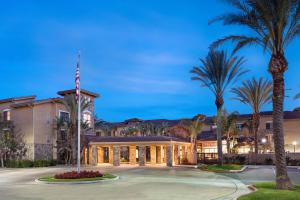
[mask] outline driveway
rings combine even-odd
[[[248,167],[245,171],[241,173],[231,174],[223,174],[231,178],[233,178],[239,180],[245,184],[249,185],[252,184],[259,182],[275,181],[276,177],[275,166],[258,166],[260,165],[255,166],[251,165],[253,166],[248,166]],[[290,178],[294,184],[300,185],[300,167],[288,167],[288,174]]]
[[[200,199],[206,200],[231,199],[235,199],[235,197],[249,192],[246,186],[239,181],[229,177],[201,171],[197,169],[180,167],[169,168],[165,167],[146,167],[142,168],[134,167],[104,167],[96,169],[103,171],[110,172],[119,176],[120,180],[99,183],[95,184],[58,185],[50,184],[39,184],[34,182],[34,179],[41,176],[53,174],[59,171],[70,170],[67,168],[47,168],[25,169],[8,169],[0,170],[0,200],[81,200],[91,200],[97,199],[114,200],[179,200]]]

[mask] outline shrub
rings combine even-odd
[[[98,171],[82,171],[79,173],[78,173],[75,171],[70,171],[72,172],[67,172],[59,174],[57,174],[53,177],[56,179],[73,179],[88,178],[92,178],[101,177],[104,175]]]
[[[266,158],[265,160],[265,164],[268,165],[272,165],[273,163],[273,162],[272,158]]]
[[[244,165],[246,161],[246,157],[244,156],[242,156],[238,155],[235,160],[236,160],[236,164]]]
[[[48,160],[38,160],[34,161],[28,160],[8,160],[5,164],[6,167],[11,168],[22,168],[39,167],[43,167],[54,166],[56,165],[56,161],[54,160],[46,161]]]
[[[33,166],[33,161],[29,160],[23,160],[19,161],[19,167],[26,168],[34,167]]]
[[[50,162],[46,160],[38,160],[34,161],[34,167],[48,167]]]

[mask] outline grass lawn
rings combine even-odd
[[[255,186],[258,190],[259,191],[243,196],[238,198],[238,200],[264,200],[268,199],[273,200],[299,200],[300,198],[300,186],[296,186],[294,190],[276,190],[275,187],[275,183],[257,183],[259,184],[255,184]]]
[[[51,176],[47,177],[43,177],[38,179],[39,181],[52,182],[77,182],[94,181],[103,180],[112,179],[116,177],[117,176],[110,174],[106,173],[101,177],[89,178],[73,179],[55,179],[55,178]]]
[[[221,166],[217,165],[204,165],[200,166],[200,169],[207,171],[218,172],[220,173],[225,172],[229,172],[231,170],[240,170],[244,167],[242,165],[232,164],[225,164]]]

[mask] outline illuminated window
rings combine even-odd
[[[87,112],[84,112],[83,115],[83,121],[89,125],[87,126],[91,126],[91,114]]]
[[[3,120],[6,121],[10,121],[11,119],[11,113],[9,109],[5,110],[3,112]]]

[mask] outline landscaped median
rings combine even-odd
[[[275,183],[259,183],[254,185],[257,190],[257,191],[254,192],[238,198],[238,200],[264,200],[268,199],[273,200],[299,200],[300,198],[300,186],[296,186],[293,190],[279,190],[275,188]]]
[[[199,166],[199,169],[206,171],[214,172],[219,173],[230,173],[241,172],[246,168],[242,165],[234,164],[225,164],[221,166],[222,165],[206,165],[202,164],[204,165]]]
[[[103,174],[97,171],[81,171],[79,174],[75,171],[70,171],[72,172],[67,172],[59,174],[52,176],[43,177],[36,180],[38,182],[43,183],[47,183],[49,184],[54,183],[52,184],[59,183],[94,183],[103,181],[108,180],[115,180],[119,178],[120,177],[107,173],[105,173]]]

